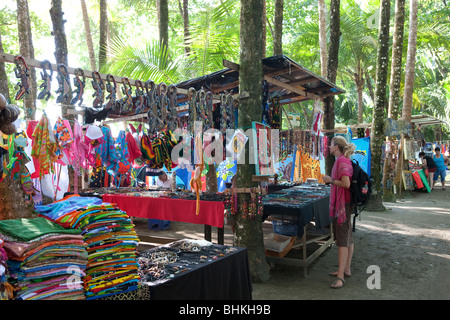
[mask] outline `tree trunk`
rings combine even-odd
[[[262,65],[262,36],[260,31],[262,27],[263,6],[261,1],[257,0],[241,0],[240,35],[240,57],[239,90],[240,98],[238,122],[240,128],[246,128],[251,127],[252,121],[261,121],[262,85],[263,76]],[[247,247],[248,253],[250,270],[252,281],[257,282],[264,282],[268,280],[270,276],[265,254],[262,229],[262,222],[261,217],[257,216],[253,219],[246,218],[242,207],[244,203],[249,204],[250,194],[239,194],[238,201],[238,208],[236,216],[236,225],[234,239],[234,244],[237,246]],[[252,181],[252,177],[255,173],[255,167],[251,164],[238,164],[236,181],[238,187],[252,187],[257,185]],[[248,155],[249,150],[247,142],[246,153]]]
[[[364,110],[363,101],[364,77],[363,72],[360,61],[358,61],[357,64],[356,68],[356,72],[354,76],[354,79],[357,90],[358,102],[358,123],[361,124],[363,123],[363,108]]]
[[[6,72],[5,62],[1,61],[0,62],[0,93],[3,94],[7,101],[8,103],[11,99],[8,84],[8,76]],[[1,34],[0,35],[0,53],[4,53],[4,49],[3,48]]]
[[[189,55],[191,50],[190,49],[189,43],[190,33],[188,5],[189,0],[183,0],[183,5],[181,5],[180,0],[178,0],[179,8],[183,21],[184,39],[184,51],[186,55]]]
[[[53,27],[53,34],[55,42],[55,55],[57,64],[63,64],[68,66],[68,53],[67,42],[64,27],[64,23],[67,21],[63,19],[64,12],[63,14],[62,9],[62,0],[52,0],[51,5],[50,13],[52,21]],[[61,109],[61,113],[63,117],[69,120],[74,120],[76,115],[69,115],[67,111],[70,107],[70,101],[73,92],[69,91],[68,98],[62,102]]]
[[[370,96],[373,102],[375,100],[374,95],[374,91],[373,87],[369,73],[368,73],[366,69],[364,72],[365,73],[365,77],[366,83],[369,93]]]
[[[266,57],[267,31],[267,22],[266,24],[267,16],[267,9],[266,0],[262,0],[263,4],[262,24],[262,57],[264,58]]]
[[[273,54],[276,55],[280,55],[283,53],[282,50],[282,41],[283,23],[284,1],[285,0],[275,0],[274,26],[273,43]]]
[[[335,83],[336,79],[338,64],[339,43],[341,33],[340,30],[340,0],[331,0],[330,9],[330,42],[329,51],[327,59],[327,79],[333,83]],[[324,129],[334,130],[335,126],[335,119],[334,96],[324,98],[324,115],[323,119],[324,123]],[[327,175],[331,174],[331,172],[335,159],[334,155],[330,154],[325,158],[325,170]],[[334,135],[333,131],[325,134],[328,138],[328,143],[327,148],[331,144],[331,139]]]
[[[400,95],[401,72],[402,66],[402,56],[405,10],[405,0],[397,0],[395,10],[395,18],[393,40],[392,51],[391,70],[390,89],[389,98],[388,117],[394,120],[398,120],[398,115]],[[393,171],[392,164],[393,151],[385,151],[385,157],[383,175],[383,201],[395,202],[396,198],[391,187],[394,184],[399,191],[400,187],[401,171],[399,172]],[[386,137],[386,143],[394,144],[394,137]]]
[[[53,33],[55,44],[55,56],[57,64],[64,63],[67,67],[68,63],[68,51],[66,37],[64,29],[64,23],[67,21],[63,19],[62,5],[61,0],[52,0],[51,3],[50,15],[52,20],[53,28],[52,35]]]
[[[168,4],[168,0],[157,0],[159,1],[158,12],[158,17],[159,37],[160,45],[163,45],[166,49],[168,46],[168,35],[169,15]]]
[[[414,80],[415,60],[417,37],[417,10],[418,4],[417,0],[410,0],[410,12],[409,29],[408,48],[405,69],[405,74],[404,93],[403,100],[402,119],[410,123],[412,114],[412,100]],[[397,164],[395,170],[395,184],[400,187],[396,190],[401,191],[400,186],[401,186],[401,176],[403,168],[403,161],[404,157],[403,148],[404,136],[402,133],[401,140],[401,144],[399,148],[399,155]]]
[[[388,117],[397,120],[398,118],[400,94],[401,74],[402,67],[403,39],[404,31],[405,9],[405,0],[396,0],[395,17],[393,40],[392,51],[391,74],[390,85]]]
[[[382,146],[384,134],[385,105],[386,97],[389,49],[389,31],[390,9],[390,0],[382,0],[381,5],[379,31],[378,37],[379,41],[379,45],[377,55],[376,82],[375,91],[375,105],[373,111],[373,118],[371,136],[371,152],[372,156],[371,161],[372,183],[373,183],[372,191],[372,195],[368,204],[368,209],[381,211],[385,209],[382,203],[382,193],[381,180],[382,176],[381,167]]]
[[[107,37],[108,31],[108,21],[107,4],[107,0],[100,0],[100,10],[99,31],[100,29],[99,55],[98,60],[99,58],[99,70],[100,72],[105,65],[107,61],[107,48],[108,44],[107,41],[108,35]]]
[[[206,188],[207,192],[214,193],[218,192],[218,188],[217,177],[216,169],[214,163],[210,164],[209,165],[209,169],[207,173],[206,174]]]
[[[320,49],[321,67],[321,74],[323,78],[326,78],[327,74],[327,50],[326,27],[326,9],[325,0],[318,0],[319,23],[319,45]]]
[[[32,38],[31,26],[29,14],[28,0],[17,0],[17,14],[18,30],[20,54],[24,57],[34,59],[34,48]],[[35,68],[30,68],[29,84],[30,86],[30,95],[23,98],[24,103],[24,107],[26,111],[25,118],[31,120],[35,120],[36,108],[37,85],[36,76],[36,72]]]
[[[8,176],[1,180],[3,173],[1,173],[0,180],[0,220],[24,218],[29,218],[33,216],[33,203],[27,204],[25,201],[24,193],[19,179],[12,179]],[[10,94],[7,79],[7,75],[4,62],[0,62],[0,93],[3,94],[7,101],[10,100]],[[0,53],[4,52],[0,35]],[[23,162],[21,168],[21,172],[25,170]],[[8,154],[5,154],[7,161],[9,164]]]
[[[97,70],[96,65],[95,55],[90,25],[89,21],[89,17],[87,9],[85,0],[80,0],[83,18],[84,28],[85,32],[85,36],[88,50],[89,57],[90,67],[92,71]]]
[[[405,79],[404,92],[403,103],[402,118],[407,121],[411,123],[412,109],[412,99],[414,87],[414,80],[415,62],[417,38],[417,14],[418,0],[410,0],[410,17],[409,30],[408,47],[406,63],[405,70]]]

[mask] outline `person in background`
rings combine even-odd
[[[442,189],[443,190],[445,190],[445,180],[447,167],[449,159],[440,152],[440,148],[436,146],[435,150],[435,154],[433,157],[433,159],[437,167],[436,173],[435,173],[433,181],[433,187],[434,189],[434,185],[438,179],[439,175],[441,179]]]
[[[163,171],[162,174],[159,175],[156,180],[156,186],[164,188],[172,189],[172,178],[170,177]]]
[[[428,171],[428,180],[431,191],[433,188],[433,183],[434,173],[436,172],[437,168],[437,167],[432,157],[426,155],[423,151],[419,153],[419,157],[421,158],[422,162],[422,167]]]
[[[353,211],[350,188],[353,171],[352,162],[350,158],[355,150],[355,144],[349,144],[342,136],[336,136],[331,139],[330,153],[337,158],[332,169],[331,176],[323,175],[323,183],[331,183],[330,200],[330,215],[333,220],[333,226],[334,236],[338,250],[338,258],[339,266],[338,271],[330,273],[331,276],[336,276],[336,280],[331,284],[331,288],[342,288],[345,282],[344,277],[351,277],[351,262],[354,251],[354,244],[352,235],[351,218]]]

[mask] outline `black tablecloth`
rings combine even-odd
[[[252,286],[251,282],[248,262],[247,249],[243,248],[234,248],[237,250],[215,260],[202,262],[195,265],[190,265],[189,270],[172,278],[151,282],[144,283],[150,288],[150,300],[252,300]],[[227,246],[213,244],[213,248],[226,248]],[[142,255],[146,252],[158,250],[158,248],[152,248],[152,249],[144,251]]]
[[[292,221],[292,223],[297,224],[298,228],[297,236],[302,237],[303,235],[304,227],[314,218],[316,230],[320,230],[329,226],[331,222],[331,219],[329,215],[329,205],[330,197],[328,195],[321,198],[316,199],[304,205],[297,207],[287,207],[280,205],[264,205],[263,216],[263,221],[267,219],[270,216],[280,219]]]

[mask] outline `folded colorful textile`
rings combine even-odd
[[[137,251],[139,240],[129,216],[115,205],[110,203],[105,203],[97,197],[80,197],[76,195],[66,197],[59,201],[59,205],[37,207],[38,214],[66,228],[80,230],[86,245],[87,256],[86,273],[83,279],[86,299],[96,299],[135,290],[139,287],[140,279],[138,272]],[[63,208],[63,212],[59,209]]]
[[[64,299],[73,300],[85,299],[82,279],[85,275],[88,255],[84,239],[79,229],[67,229],[43,217],[39,217],[32,219],[20,219],[0,221],[0,238],[4,243],[4,249],[7,255],[8,281],[14,288],[14,294],[11,298],[18,300]]]

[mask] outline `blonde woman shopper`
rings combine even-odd
[[[331,184],[330,199],[330,215],[332,219],[335,242],[338,249],[338,257],[339,267],[337,271],[330,273],[331,276],[336,276],[336,280],[331,284],[331,288],[341,288],[345,283],[345,277],[351,277],[351,262],[354,250],[351,222],[351,215],[353,211],[350,188],[353,171],[351,161],[351,157],[355,150],[355,144],[348,144],[344,137],[336,136],[332,138],[329,152],[337,158],[332,169],[331,176],[323,175],[323,182]]]

